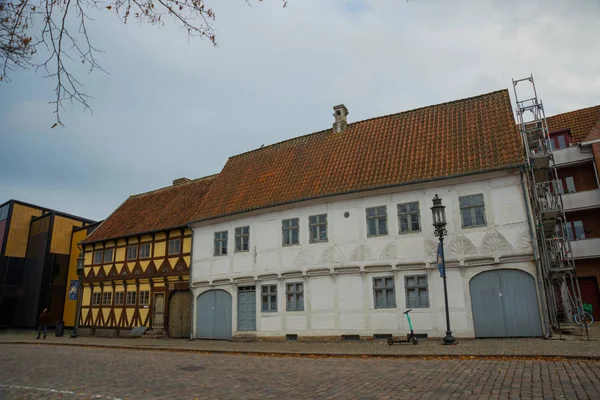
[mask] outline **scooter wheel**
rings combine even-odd
[[[393,346],[394,342],[392,338],[388,338],[387,340],[387,344],[391,346],[392,344]]]
[[[411,343],[414,345],[418,345],[419,341],[417,337],[413,336],[411,339]]]

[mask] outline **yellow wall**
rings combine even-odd
[[[72,280],[78,280],[76,269],[78,256],[80,251],[77,243],[86,237],[86,230],[84,229],[72,234],[70,250],[69,267],[68,274],[65,297],[65,301],[63,315],[63,319],[66,326],[70,327],[74,326],[77,300],[69,300],[69,294],[70,284]]]
[[[12,217],[11,217],[8,236],[6,245],[5,256],[25,258],[31,219],[34,216],[42,216],[42,210],[37,208],[30,207],[15,203],[13,203]]]
[[[58,215],[55,216],[52,234],[51,247],[51,253],[60,254],[69,254],[72,244],[72,227],[80,227],[84,224],[82,222],[67,218]]]

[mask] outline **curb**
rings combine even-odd
[[[550,361],[575,360],[600,361],[600,356],[560,355],[500,354],[393,354],[359,353],[348,354],[336,353],[325,353],[274,351],[270,352],[264,351],[224,350],[217,349],[213,350],[186,348],[175,348],[140,346],[104,345],[94,344],[62,343],[48,343],[20,341],[15,341],[11,342],[0,342],[0,345],[36,345],[51,346],[96,348],[141,351],[149,351],[183,353],[212,354],[225,354],[232,355],[305,358],[384,358],[407,359],[447,359],[470,360],[484,360],[488,359],[501,360],[537,360]]]

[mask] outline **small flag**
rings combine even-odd
[[[437,258],[437,265],[440,275],[440,277],[444,278],[445,276],[445,268],[443,256],[443,247],[442,243],[438,243]]]

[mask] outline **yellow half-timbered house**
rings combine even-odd
[[[204,195],[214,180],[214,175],[193,180],[183,178],[175,180],[172,186],[141,194],[131,196],[112,213],[98,228],[81,242],[85,256],[80,324],[84,332],[89,328],[89,334],[112,336],[120,335],[121,331],[143,326],[160,336],[167,333],[171,337],[189,337],[191,332],[192,296],[189,290],[189,271],[192,243],[192,231],[187,226],[190,216],[201,203]]]

